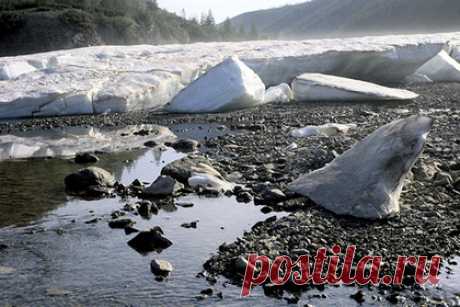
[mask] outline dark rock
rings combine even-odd
[[[143,191],[145,187],[143,183],[140,180],[136,179],[130,184],[129,188],[136,191]]]
[[[153,148],[159,145],[154,141],[148,141],[144,143],[144,146],[147,147]]]
[[[180,139],[175,142],[171,144],[171,147],[180,152],[192,152],[196,150],[199,145],[200,144],[196,141],[191,139]]]
[[[148,201],[143,201],[139,203],[139,205],[138,212],[140,216],[146,219],[150,219],[151,218],[153,213],[152,210],[152,203]],[[158,213],[158,209],[157,207],[157,211]]]
[[[199,221],[197,221],[199,220],[188,223],[183,223],[181,226],[181,227],[189,229],[191,228],[196,229],[197,227],[197,225]]]
[[[126,214],[125,212],[119,211],[118,210],[113,212],[112,213],[111,215],[112,219],[116,219],[120,217],[125,216]]]
[[[126,227],[130,227],[134,225],[135,223],[133,220],[129,219],[116,219],[118,220],[113,220],[108,222],[109,227],[113,229],[125,229]]]
[[[435,185],[441,186],[445,186],[449,185],[453,183],[453,180],[449,173],[443,172],[438,172],[434,177],[434,181]]]
[[[100,218],[96,218],[89,220],[84,223],[86,224],[93,224],[98,223],[99,219]]]
[[[170,247],[173,243],[162,235],[164,234],[160,227],[156,227],[148,231],[144,231],[139,233],[138,235],[128,242],[128,245],[134,249],[139,253],[144,254],[155,251],[161,252],[161,251]]]
[[[362,304],[365,300],[365,295],[360,289],[359,291],[352,295],[350,297],[360,304]]]
[[[134,233],[138,233],[139,231],[139,230],[130,226],[124,228],[126,236],[127,235],[129,235]]]
[[[176,203],[176,207],[177,206],[185,208],[191,208],[195,205],[192,203]]]
[[[290,297],[286,297],[285,300],[287,303],[288,304],[299,304],[297,303],[301,300],[298,297],[294,296]]]
[[[266,206],[262,208],[261,211],[262,213],[267,214],[271,213],[273,210],[271,207]]]
[[[152,196],[153,197],[161,197],[174,195],[184,188],[184,186],[173,178],[169,176],[159,176],[152,185],[144,190],[143,194],[148,197]]]
[[[65,177],[65,181],[66,189],[70,191],[80,192],[83,191],[94,190],[98,188],[104,188],[113,187],[115,184],[115,179],[112,174],[103,169],[96,167],[91,167],[80,170],[76,173],[71,174]]]
[[[75,158],[75,163],[80,164],[98,163],[99,159],[96,155],[88,153],[78,153]]]
[[[267,203],[274,204],[284,201],[287,197],[286,196],[281,190],[277,189],[267,189],[269,190],[265,190],[262,194],[262,197],[263,201]]]
[[[252,195],[248,192],[242,192],[238,194],[237,193],[236,199],[238,202],[243,203],[250,203],[252,200]]]
[[[212,296],[213,294],[213,290],[212,288],[208,288],[203,290],[199,293],[203,295]]]

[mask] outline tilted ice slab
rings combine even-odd
[[[103,152],[114,152],[125,151],[133,149],[141,148],[146,141],[154,141],[158,143],[170,142],[175,139],[175,135],[167,128],[154,125],[135,125],[120,129],[101,129],[93,128],[75,127],[45,131],[38,131],[26,134],[4,135],[0,135],[0,161],[6,160],[57,157],[64,158],[74,157],[77,153],[82,153],[98,151]]]
[[[443,50],[418,69],[413,76],[409,77],[409,80],[429,80],[433,82],[460,82],[460,64],[454,59],[444,50]]]
[[[210,113],[231,111],[255,106],[264,103],[265,86],[257,74],[256,74],[236,57],[231,57],[209,70],[208,72],[194,81],[180,92],[166,107],[166,111],[176,113]]]
[[[312,73],[309,73],[298,76],[293,82],[292,87],[295,101],[331,101],[338,100],[342,101],[351,100],[410,100],[419,97],[415,93],[405,90],[389,88],[372,83],[363,81],[340,77],[322,74]]]
[[[0,71],[2,75],[0,83],[0,118],[116,112],[121,112],[161,107],[168,102],[186,85],[229,56],[237,56],[260,76],[266,87],[291,82],[296,76],[308,72],[324,73],[369,81],[388,82],[399,82],[415,72],[417,68],[436,55],[449,40],[453,50],[455,46],[453,42],[460,41],[460,33],[388,36],[298,41],[262,41],[231,43],[203,43],[187,45],[176,45],[154,46],[149,45],[129,46],[101,46],[12,57],[0,58]]]
[[[428,134],[432,125],[432,119],[422,116],[412,116],[405,119],[397,120],[378,129],[374,132],[323,168],[310,173],[301,177],[289,185],[289,190],[308,197],[319,205],[337,214],[372,219],[381,219],[400,212],[399,200],[405,178],[423,149]]]

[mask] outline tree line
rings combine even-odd
[[[178,41],[182,43],[204,41],[230,41],[255,40],[260,38],[255,25],[248,29],[243,26],[238,28],[233,26],[229,18],[221,24],[217,24],[211,10],[202,14],[200,19],[196,18],[187,18],[185,11],[179,16],[160,9],[156,0],[0,0],[0,11],[17,11],[46,10],[71,10],[66,17],[70,22],[81,20],[76,10],[90,14],[98,24],[108,24],[127,37],[137,38],[135,42],[144,42],[149,43]]]

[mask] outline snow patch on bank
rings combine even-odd
[[[261,78],[266,87],[290,82],[298,75],[309,72],[323,73],[369,81],[388,82],[400,82],[441,51],[449,41],[454,54],[457,46],[455,42],[460,42],[460,33],[445,33],[424,35],[405,35],[297,41],[264,41],[229,43],[202,43],[187,45],[175,45],[153,46],[149,45],[129,46],[100,46],[12,57],[0,58],[0,118],[10,118],[57,115],[72,115],[111,112],[122,112],[162,107],[174,97],[181,89],[230,56],[237,56]]]

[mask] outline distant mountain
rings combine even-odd
[[[260,34],[277,38],[327,37],[370,34],[407,33],[428,33],[442,31],[460,31],[460,0],[313,0],[304,3],[265,10],[250,12],[234,17],[231,21],[233,26],[243,28],[247,31],[255,26]]]

